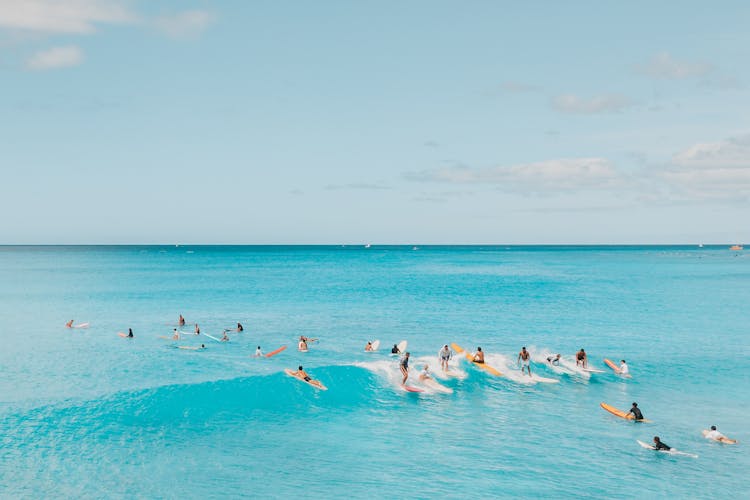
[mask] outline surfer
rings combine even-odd
[[[196,322],[194,332],[197,335],[201,334],[200,333],[200,329],[198,324]]]
[[[298,350],[301,351],[308,351],[307,338],[303,336],[300,336],[300,340],[298,346]]]
[[[555,366],[560,366],[561,354],[557,353],[556,356],[549,356],[546,358],[548,363]]]
[[[660,450],[669,451],[672,449],[671,448],[660,440],[659,436],[654,436],[653,440],[654,444],[654,449],[656,450]]]
[[[633,402],[631,408],[628,413],[633,415],[635,421],[640,421],[644,419],[643,415],[636,402]]]
[[[223,342],[228,342],[230,340],[228,336],[226,331],[224,331],[223,334],[222,338],[220,340]]]
[[[129,328],[128,330],[128,334],[127,337],[129,338],[133,338],[134,336],[132,329],[133,328]]]
[[[261,348],[261,346],[257,346],[254,356],[255,357],[261,357],[263,354]]]
[[[179,315],[178,326],[185,326],[186,322],[183,316],[181,314]]]
[[[408,365],[410,354],[409,352],[405,352],[404,356],[400,361],[400,369],[403,375],[402,385],[405,385],[408,377]]]
[[[180,340],[180,336],[178,331],[175,327],[173,330],[173,334],[172,339],[175,340]]]
[[[712,425],[709,432],[704,431],[704,436],[705,438],[724,443],[732,444],[736,444],[738,442],[735,440],[727,437],[717,430],[716,426]]]
[[[484,354],[481,347],[477,347],[477,351],[474,354],[472,360],[475,363],[483,364],[485,362],[484,358]]]
[[[587,366],[587,354],[586,354],[584,349],[582,347],[579,352],[576,355],[576,366],[581,366],[582,368],[586,368]]]
[[[73,327],[73,322],[75,321],[71,319],[70,321],[65,324],[66,327],[71,328]]]
[[[449,371],[449,361],[452,357],[453,353],[450,349],[446,343],[440,350],[438,354],[438,358],[440,362],[442,371]]]
[[[312,380],[310,376],[305,372],[302,365],[300,365],[297,371],[293,373],[307,382],[311,382]]]
[[[391,354],[399,354],[401,353],[399,348],[397,344],[394,344],[392,350],[391,349]]]
[[[236,331],[239,332],[243,332],[244,330],[243,326],[238,321]]]
[[[523,375],[524,369],[527,371],[529,376],[531,376],[530,367],[530,354],[524,345],[518,355],[517,362],[520,362],[521,366],[521,371]]]
[[[430,373],[429,372],[429,365],[425,364],[420,372],[419,377],[419,379],[423,381],[426,380],[432,379],[432,377]]]
[[[625,360],[623,358],[620,363],[619,370],[618,368],[618,373],[622,375],[629,375],[629,369],[627,364]]]
[[[374,351],[373,350],[372,342],[368,341],[365,347],[365,351],[368,352]]]

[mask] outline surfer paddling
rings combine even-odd
[[[74,319],[73,321],[72,319],[66,323],[65,326],[68,328],[72,328],[73,326]]]

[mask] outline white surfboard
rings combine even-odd
[[[397,344],[397,348],[399,349],[401,355],[405,353],[408,345],[408,342],[405,340],[403,340]],[[390,354],[394,355],[394,356],[399,354],[393,353]]]
[[[209,338],[218,342],[222,342],[222,340],[209,334],[202,334]]]
[[[450,394],[454,392],[451,388],[445,386],[437,382],[433,379],[426,379],[420,381],[424,386],[441,393]]]
[[[554,378],[545,377],[538,375],[534,372],[531,377],[532,380],[543,383],[559,383],[559,380]]]
[[[371,347],[372,345],[372,350],[370,351],[364,351],[367,352],[374,352],[378,350],[380,343],[379,339],[374,341],[372,341]]]

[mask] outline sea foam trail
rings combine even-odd
[[[547,369],[559,375],[565,375],[571,377],[577,377],[586,380],[590,378],[591,374],[582,370],[580,367],[576,367],[574,358],[571,356],[561,356],[559,365],[553,365],[548,362],[546,358],[556,356],[557,352],[552,351],[547,348],[537,348],[533,346],[529,348],[533,362],[542,365]]]

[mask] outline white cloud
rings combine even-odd
[[[94,32],[96,23],[123,23],[132,22],[137,18],[119,1],[105,0],[0,0],[0,28],[15,30],[47,33],[52,34],[85,34]]]
[[[631,105],[631,101],[627,97],[615,94],[596,96],[587,99],[571,94],[563,94],[555,97],[552,101],[552,107],[557,111],[562,113],[579,114],[589,114],[619,112]]]
[[[674,155],[670,164],[657,171],[657,176],[663,180],[677,197],[688,198],[695,200],[750,200],[750,135],[744,135],[717,142],[696,144]]]
[[[702,62],[679,61],[674,59],[668,52],[661,52],[657,54],[646,64],[636,65],[635,69],[639,73],[658,79],[685,79],[705,75],[709,73],[713,70],[713,65]]]
[[[81,64],[83,60],[83,54],[80,48],[73,46],[66,46],[62,47],[56,47],[46,50],[38,52],[31,57],[26,62],[26,68],[32,70],[42,70],[55,69],[74,66]]]
[[[575,158],[571,159],[558,159],[532,163],[484,168],[473,168],[465,166],[456,166],[405,174],[408,180],[440,182],[456,184],[485,184],[494,185],[501,189],[512,191],[537,192],[570,192],[584,190],[598,190],[615,188],[625,184],[625,180],[607,159],[600,158]]]
[[[174,14],[157,18],[154,23],[157,29],[169,36],[175,38],[187,38],[196,36],[200,34],[211,24],[215,21],[215,15],[211,12],[200,10],[190,10]]]

